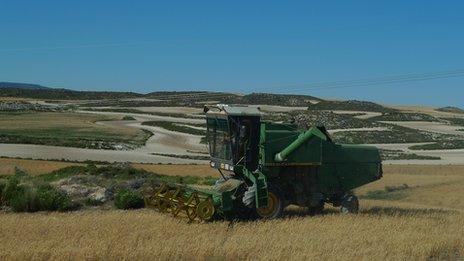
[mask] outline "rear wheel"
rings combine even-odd
[[[349,213],[358,213],[359,209],[359,203],[358,198],[354,195],[350,194],[346,194],[342,199],[341,204],[341,212],[346,214]]]
[[[267,207],[257,208],[256,210],[257,214],[260,218],[267,219],[272,219],[276,218],[281,217],[283,212],[285,199],[284,200],[283,194],[279,189],[273,186],[269,186],[268,189],[268,202]]]

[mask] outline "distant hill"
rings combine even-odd
[[[383,106],[372,102],[352,100],[344,101],[331,101],[325,100],[311,105],[310,104],[309,109],[314,110],[338,110],[361,111],[367,111],[387,113],[390,112],[395,112],[396,110],[389,108]]]
[[[111,99],[134,98],[143,97],[143,94],[139,94],[130,92],[106,92],[84,91],[78,91],[66,89],[54,89],[50,88],[42,89],[11,88],[8,87],[0,88],[0,97],[11,97],[30,98],[34,99],[57,100],[94,100]]]
[[[261,93],[239,94],[223,92],[195,91],[162,91],[145,94],[130,92],[90,91],[79,91],[67,89],[50,88],[35,84],[17,83],[0,82],[0,97],[14,97],[38,99],[51,100],[93,100],[87,106],[127,106],[131,107],[150,106],[187,106],[200,107],[206,104],[224,103],[229,104],[270,105],[302,107],[307,107],[312,110],[345,110],[356,111],[395,112],[394,110],[372,102],[351,100],[347,101],[330,101],[307,95],[283,94]],[[148,100],[121,100],[129,98],[145,98]]]
[[[36,84],[21,83],[9,82],[0,82],[0,88],[6,88],[23,89],[38,90],[51,89],[51,88],[43,86]]]
[[[249,104],[255,104],[257,105],[262,104],[269,105],[292,106],[305,107],[310,105],[316,101],[318,102],[323,100],[314,96],[304,95],[283,94],[261,93],[253,93],[242,96],[236,97],[230,96],[232,97],[226,97],[224,103]]]
[[[257,105],[261,104],[266,105],[295,106],[300,106],[305,107],[315,101],[321,101],[321,99],[313,96],[305,95],[280,94],[264,93],[254,93],[243,95],[230,93],[218,92],[191,91],[193,92],[155,92],[145,95],[146,98],[152,98],[165,101],[169,101],[178,105],[189,105],[211,103],[240,104],[248,104]]]
[[[456,107],[449,106],[445,107],[444,107],[436,109],[438,111],[446,112],[457,113],[464,114],[464,110],[460,108]]]

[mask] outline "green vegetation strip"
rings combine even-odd
[[[399,126],[391,125],[390,130],[386,131],[343,131],[332,134],[333,140],[340,143],[355,144],[370,144],[393,143],[408,143],[429,142],[433,142],[438,140],[441,138],[449,137],[446,135],[426,132],[404,127]]]
[[[0,143],[31,144],[82,148],[99,149],[107,149],[111,150],[116,149],[119,147],[129,149],[144,145],[146,140],[153,134],[148,131],[144,131],[135,138],[122,136],[115,133],[109,133],[98,129],[92,130],[82,130],[75,128],[50,128],[48,129],[35,129],[13,130],[0,130]]]
[[[420,155],[413,153],[404,153],[403,151],[399,150],[387,150],[383,149],[382,148],[381,153],[382,160],[441,160],[441,157],[425,155]]]
[[[409,149],[414,150],[432,150],[451,149],[464,149],[464,140],[452,140],[448,141],[440,141],[428,144],[410,146]]]
[[[142,114],[158,116],[166,117],[181,118],[200,119],[202,115],[196,116],[191,115],[183,113],[178,113],[158,112],[148,112],[137,109],[131,108],[97,108],[99,109],[93,108],[84,108],[81,110],[89,111],[108,112],[129,113],[138,114]],[[88,106],[92,106],[94,105],[90,105]]]
[[[200,160],[210,160],[210,157],[206,155],[188,155],[170,154],[156,153],[152,153],[150,154],[155,155],[169,157],[185,159]]]
[[[177,123],[168,121],[147,121],[142,123],[142,125],[159,127],[163,128],[167,130],[179,132],[196,135],[200,135],[202,136],[206,135],[206,131],[201,129],[199,129],[187,126],[181,123]],[[206,125],[202,124],[190,124],[189,122],[189,125],[197,127],[202,127]]]
[[[448,121],[453,125],[455,125],[464,126],[464,118],[443,118],[443,119]]]
[[[391,113],[384,113],[383,115],[370,118],[370,120],[377,121],[421,121],[436,122],[440,121],[438,119],[432,116],[427,114],[417,113],[406,113],[395,112]]]

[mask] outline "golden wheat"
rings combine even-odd
[[[341,259],[423,259],[431,257],[456,257],[464,254],[464,218],[462,214],[444,210],[371,207],[363,209],[361,214],[349,216],[334,213],[316,217],[292,217],[271,221],[243,222],[232,224],[225,222],[201,224],[189,224],[165,214],[159,214],[149,210],[133,211],[96,211],[72,213],[34,214],[2,214],[0,225],[0,259],[132,259],[213,259],[274,260]]]
[[[372,189],[380,189],[387,185],[407,183],[411,187],[406,198],[397,201],[361,200],[361,213],[357,215],[341,215],[337,209],[329,207],[324,215],[313,217],[301,215],[305,210],[295,207],[287,209],[285,218],[276,220],[232,223],[224,221],[201,224],[196,223],[190,224],[183,220],[149,210],[129,211],[98,211],[94,210],[65,213],[46,213],[24,214],[0,213],[0,259],[127,259],[133,260],[154,259],[168,260],[175,259],[202,260],[208,259],[243,260],[334,260],[347,259],[363,260],[456,259],[464,256],[464,204],[462,200],[464,193],[463,166],[417,166],[386,166],[384,179],[370,185]],[[166,166],[165,173],[178,173],[180,169]],[[186,169],[201,169],[206,166],[190,166]],[[439,175],[432,173],[440,169]]]

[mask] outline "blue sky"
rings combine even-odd
[[[162,90],[205,90],[247,93],[252,92],[300,93],[330,98],[370,100],[390,104],[422,104],[438,106],[451,105],[464,107],[464,77],[351,88],[308,90],[303,84],[360,79],[395,75],[464,69],[464,1],[328,1],[113,1],[43,1],[0,0],[0,81],[24,82],[83,90],[109,90],[147,92]]]

